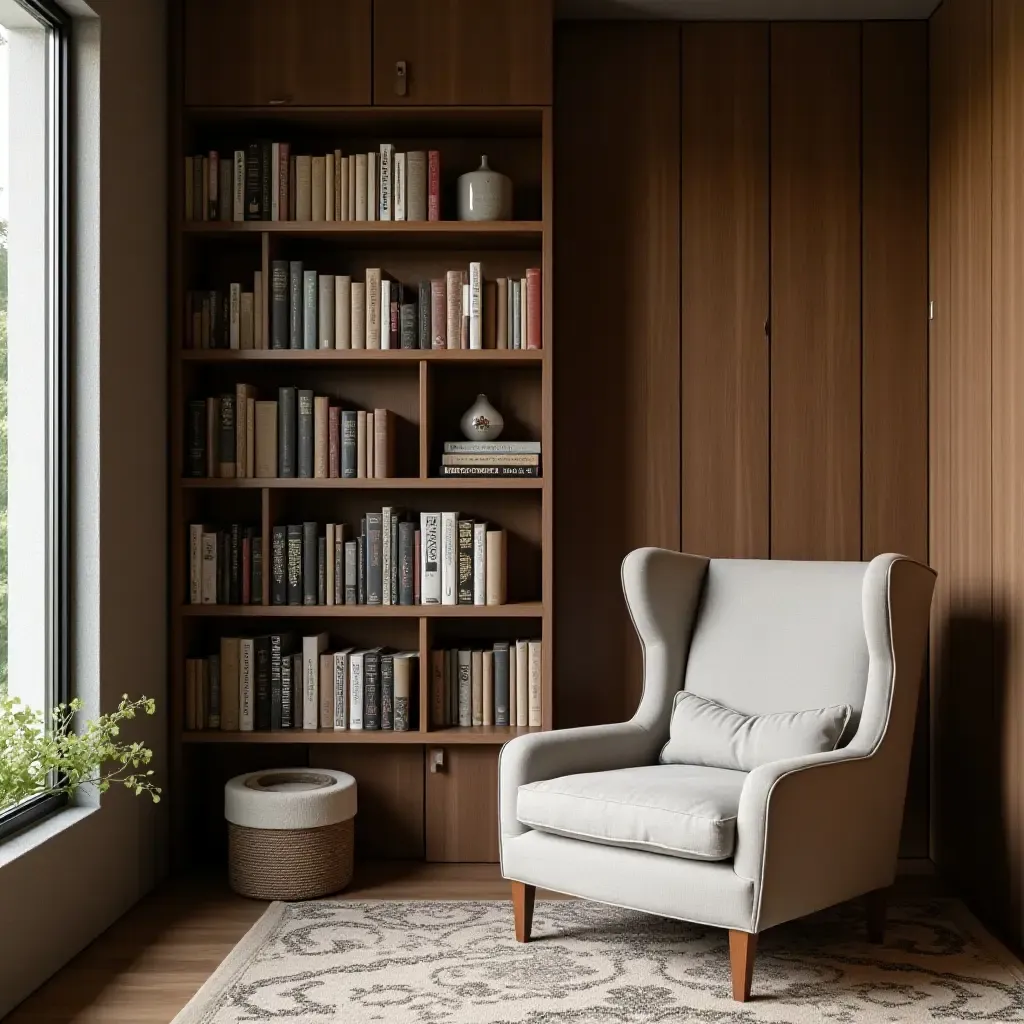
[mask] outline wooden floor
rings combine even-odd
[[[233,895],[224,884],[206,879],[190,879],[168,884],[141,902],[7,1017],[4,1024],[169,1024],[268,905]],[[357,869],[356,878],[344,898],[439,899],[509,899],[508,883],[501,880],[497,865],[446,865],[412,863],[372,864]]]

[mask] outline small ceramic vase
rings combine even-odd
[[[479,394],[473,404],[464,414],[461,420],[461,428],[466,438],[471,441],[487,441],[496,440],[501,434],[504,424],[503,417],[489,402],[485,395]]]
[[[508,177],[491,169],[486,155],[481,157],[480,167],[475,171],[463,174],[458,179],[458,219],[464,221],[479,221],[510,220],[512,216],[512,184]]]

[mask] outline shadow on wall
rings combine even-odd
[[[1021,946],[1019,892],[1011,890],[1010,851],[1015,844],[1005,810],[1007,799],[1005,773],[1006,753],[1008,626],[1005,620],[966,609],[953,611],[940,626],[941,643],[933,693],[934,763],[934,840],[943,874],[963,895],[986,924],[1014,946]]]

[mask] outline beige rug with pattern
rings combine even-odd
[[[754,973],[752,1002],[731,1002],[726,933],[577,900],[537,901],[531,944],[514,942],[511,906],[508,902],[328,901],[272,905],[178,1017],[173,1024],[237,1024],[284,1020],[296,1024],[441,1024],[685,1024],[689,1022],[740,1022],[782,1024],[899,1024],[903,1022],[1024,1021],[1024,974],[1019,963],[954,900],[923,901],[891,908],[885,946],[868,944],[859,906],[848,905],[763,933]]]

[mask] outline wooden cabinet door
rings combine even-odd
[[[381,105],[544,105],[552,103],[552,40],[553,18],[551,0],[374,0],[374,103]],[[396,92],[396,63],[404,61],[407,69],[405,95]]]
[[[189,105],[214,106],[305,105],[365,105],[370,104],[371,0],[185,0],[184,43],[185,102]]]
[[[442,748],[443,762],[434,773],[429,768],[432,748],[428,748],[427,756],[425,808],[426,860],[434,862],[497,862],[499,858],[498,841],[498,747],[461,745]]]

